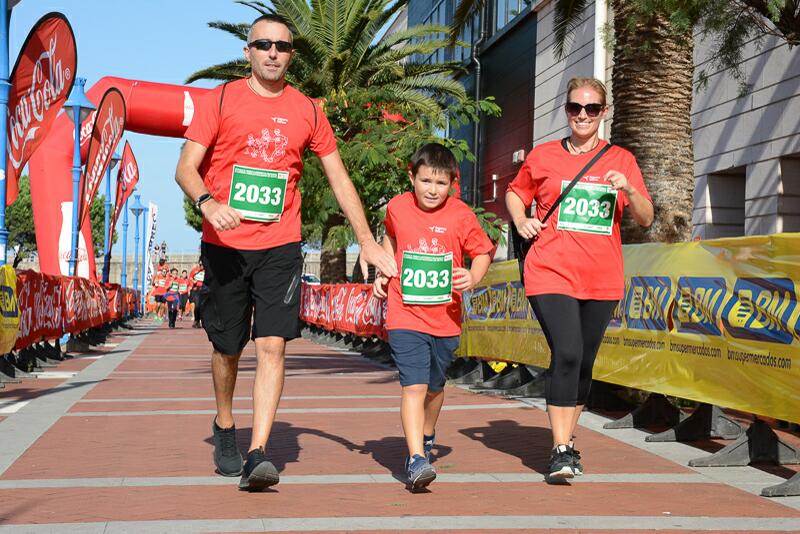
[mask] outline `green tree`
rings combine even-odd
[[[285,18],[294,29],[296,54],[286,79],[306,94],[321,100],[338,141],[342,158],[364,203],[368,221],[377,234],[382,219],[381,211],[390,198],[408,188],[407,165],[409,157],[421,143],[436,139],[432,132],[476,119],[480,111],[498,115],[499,109],[491,100],[475,103],[468,98],[462,84],[452,78],[459,67],[456,63],[433,64],[420,61],[448,44],[445,26],[423,25],[413,27],[378,40],[379,32],[395,14],[407,4],[407,0],[336,0],[308,4],[305,0],[274,0],[272,8],[261,2],[237,2],[252,7],[260,14],[275,13]],[[306,242],[322,246],[321,273],[323,281],[341,281],[345,279],[345,249],[354,237],[325,179],[317,159],[306,154],[304,174],[299,186],[303,199],[303,235]],[[244,59],[237,59],[193,73],[188,82],[203,78],[228,80],[249,76],[249,66]],[[210,26],[221,29],[245,41],[249,25],[213,21]],[[440,140],[452,147],[460,158],[468,155],[466,143],[460,141]],[[492,216],[482,216],[483,220],[490,221]]]
[[[6,222],[9,233],[9,248],[14,250],[15,256],[13,264],[14,269],[24,260],[37,250],[35,230],[29,179],[27,175],[22,175],[19,181],[19,192],[17,200],[6,211]],[[94,198],[90,210],[90,216],[92,231],[93,247],[97,256],[101,256],[104,245],[104,230],[105,198],[103,194]],[[115,230],[112,235],[112,244],[116,243],[118,235]]]
[[[202,232],[202,215],[191,200],[188,197],[184,196],[183,201],[183,207],[186,221],[189,226],[198,232]]]

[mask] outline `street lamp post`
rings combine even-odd
[[[7,160],[5,156],[7,152],[7,138],[6,133],[7,129],[8,103],[10,91],[9,72],[9,44],[8,40],[9,30],[8,0],[0,0],[0,38],[0,133],[0,152],[3,156],[0,165],[0,265],[4,265],[7,260],[8,229],[6,227],[6,182]]]
[[[123,288],[127,288],[127,241],[128,219],[128,200],[126,199],[123,209],[123,220],[122,227],[123,229],[122,246],[121,281],[121,285]]]
[[[97,108],[89,101],[84,92],[86,78],[76,78],[70,96],[63,106],[72,112],[66,111],[67,116],[74,122],[74,145],[72,175],[73,184],[72,227],[72,236],[69,263],[69,274],[74,277],[77,272],[79,235],[80,229],[78,220],[80,199],[80,178],[81,168],[80,145],[80,128],[82,123],[89,115],[92,110]]]
[[[131,213],[135,216],[136,220],[135,227],[135,246],[134,275],[134,280],[133,285],[134,289],[138,289],[139,273],[139,261],[138,257],[139,249],[139,217],[145,209],[140,200],[141,195],[138,194],[134,195],[134,200],[133,204],[130,208]]]
[[[146,303],[145,296],[146,274],[146,251],[149,246],[146,229],[149,209],[148,207],[144,207],[144,215],[142,221],[142,234],[143,238],[142,243],[142,269],[141,290],[143,311],[145,308]]]
[[[121,155],[115,150],[111,157],[110,162],[106,170],[106,186],[104,224],[104,258],[103,275],[102,277],[104,284],[109,282],[111,240],[109,235],[109,231],[111,207],[111,171],[118,163],[121,159]]]

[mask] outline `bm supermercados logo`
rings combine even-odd
[[[736,281],[732,298],[728,302],[723,312],[722,323],[732,337],[744,339],[787,344],[791,344],[793,338],[788,322],[796,306],[796,295],[792,280],[785,278],[741,278]]]
[[[720,310],[724,302],[727,289],[725,279],[720,277],[679,277],[676,298],[676,304],[672,312],[673,322],[679,332],[720,336],[721,332],[718,320]]]
[[[2,285],[0,288],[0,314],[5,318],[18,318],[19,313],[17,301],[14,295],[14,289],[8,286]]]
[[[672,291],[672,282],[669,277],[632,277],[625,299],[625,317],[628,328],[644,330],[667,330],[667,312]]]

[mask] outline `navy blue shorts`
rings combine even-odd
[[[453,361],[455,351],[459,344],[459,336],[445,337],[437,337],[429,334],[408,330],[389,330],[388,334],[391,353],[399,372],[401,385],[406,386],[420,384],[427,384],[429,391],[437,392],[442,390],[446,381],[445,372]]]

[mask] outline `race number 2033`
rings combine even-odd
[[[268,222],[275,222],[280,221],[284,208],[288,177],[289,172],[254,168],[234,164],[229,199],[229,205],[240,212],[245,220]]]
[[[559,208],[557,227],[560,230],[567,230],[594,234],[611,235],[617,199],[617,192],[608,184],[578,183],[564,199]],[[562,192],[569,183],[565,180],[562,184]]]
[[[432,305],[452,302],[452,281],[453,259],[452,252],[441,254],[433,254],[417,252],[403,251],[401,270],[401,292],[404,304],[411,304]]]

